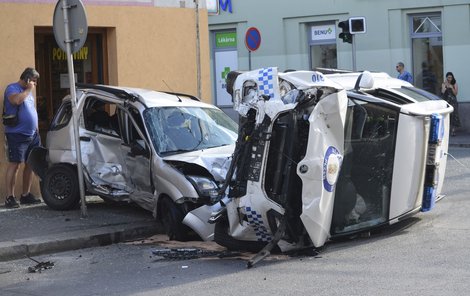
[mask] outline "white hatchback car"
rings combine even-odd
[[[229,167],[237,134],[237,124],[217,107],[201,102],[197,98],[185,94],[158,92],[149,90],[95,85],[82,85],[77,88],[77,111],[79,118],[79,134],[86,194],[99,196],[106,200],[121,201],[132,201],[151,212],[162,221],[170,238],[183,240],[187,238],[188,230],[182,221],[186,213],[202,205],[215,203],[220,184],[224,183],[226,172]],[[34,150],[28,161],[41,179],[42,196],[46,204],[55,210],[66,210],[76,207],[80,200],[74,140],[71,99],[67,96],[57,111],[47,134],[46,147]]]
[[[429,211],[440,197],[445,173],[449,130],[449,114],[454,110],[446,102],[405,82],[392,78],[384,73],[349,73],[325,75],[319,72],[307,71],[278,72],[276,68],[266,68],[248,72],[231,72],[227,84],[227,89],[232,94],[235,108],[240,115],[239,139],[227,177],[227,194],[222,200],[221,209],[212,215],[211,222],[215,223],[215,242],[232,249],[243,249],[253,251],[268,250],[277,247],[284,251],[311,246],[321,247],[327,240],[395,223],[420,211]]]

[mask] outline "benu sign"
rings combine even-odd
[[[312,26],[311,29],[311,39],[312,41],[316,41],[327,40],[336,39],[336,29],[334,24],[330,25],[324,25]]]

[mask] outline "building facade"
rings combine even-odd
[[[289,69],[310,70],[317,68],[335,68],[349,70],[365,70],[386,72],[395,78],[398,74],[395,69],[397,62],[404,62],[406,70],[412,73],[415,85],[438,95],[446,72],[453,72],[458,82],[461,120],[463,125],[462,129],[470,130],[470,120],[464,116],[470,111],[470,78],[465,74],[470,61],[466,56],[470,49],[470,1],[448,0],[391,1],[357,0],[314,1],[309,0],[279,1],[219,0],[219,9],[209,16],[211,59],[212,92],[215,104],[230,112],[231,97],[225,92],[224,75],[232,69],[246,70],[269,66],[277,66],[281,71]],[[362,16],[365,20],[365,33],[353,35],[354,43],[343,42],[338,35],[343,32],[338,23]],[[259,31],[261,37],[257,41],[248,31],[254,27]],[[248,49],[252,41],[259,42],[259,48],[254,51]]]
[[[94,83],[127,86],[200,95],[204,101],[211,102],[208,36],[208,16],[205,3],[198,5],[197,11],[194,0],[83,0],[87,18],[88,34],[85,44],[74,56],[75,80],[80,83]],[[57,0],[20,0],[14,1],[0,0],[0,39],[3,45],[0,49],[0,103],[3,107],[3,94],[6,86],[10,83],[18,81],[21,73],[26,67],[33,66],[38,70],[41,76],[36,91],[37,108],[39,115],[39,128],[43,141],[49,124],[63,97],[69,92],[67,58],[65,52],[60,49],[55,40],[53,32],[53,16]],[[5,176],[6,165],[4,133],[4,127],[0,124],[0,175]],[[0,202],[4,202],[4,179],[0,183]],[[22,184],[20,171],[16,191],[18,195]],[[37,181],[33,190],[38,193]]]

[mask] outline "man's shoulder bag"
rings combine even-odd
[[[16,107],[16,114],[6,114],[5,111],[5,103],[4,101],[3,108],[2,120],[4,126],[13,127],[17,125],[19,120],[19,106]]]

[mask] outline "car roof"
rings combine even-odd
[[[392,77],[388,74],[384,72],[370,72],[370,74],[374,80],[373,88],[385,88],[383,89],[392,88],[399,88],[405,86],[410,87],[414,87],[411,83]],[[359,76],[363,72],[352,72],[350,73],[344,73],[326,74],[325,76],[337,83],[343,86],[346,90],[354,89],[357,80]]]
[[[115,96],[122,99],[129,99],[132,101],[139,101],[148,107],[170,107],[179,106],[192,107],[215,108],[215,106],[210,104],[199,101],[199,99],[189,94],[166,92],[152,90],[140,88],[115,86],[101,85],[94,85],[84,84],[80,85],[76,84],[79,88],[85,91],[98,94],[104,92]]]
[[[125,87],[120,87],[127,92],[132,93],[138,95],[142,99],[146,106],[151,107],[174,106],[182,106],[180,105],[188,106],[209,107],[213,107],[213,106],[200,101],[194,97],[190,95],[186,94],[180,94],[170,93],[139,88]]]

